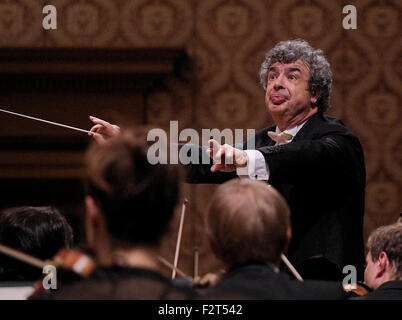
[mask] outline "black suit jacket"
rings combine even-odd
[[[98,267],[88,278],[64,282],[62,287],[55,290],[46,291],[35,298],[37,300],[187,300],[196,298],[194,291],[190,286],[179,285],[155,270],[138,267],[126,267],[114,265],[106,267]]]
[[[315,113],[305,124],[290,143],[284,145],[274,146],[275,142],[268,137],[267,132],[276,130],[273,126],[257,131],[255,137],[255,149],[259,150],[264,156],[270,172],[269,183],[277,189],[286,199],[291,209],[292,239],[288,252],[288,257],[294,265],[300,265],[310,257],[317,255],[322,255],[336,265],[342,270],[345,265],[354,265],[357,269],[359,278],[361,279],[364,262],[363,224],[365,193],[365,167],[363,150],[357,137],[343,125],[340,120]],[[210,173],[210,164],[199,165],[191,164],[186,166],[188,171],[188,183],[221,183],[229,179],[236,177],[236,173]],[[242,148],[247,149],[247,142]]]
[[[402,281],[400,280],[393,280],[395,281],[390,281],[386,282],[380,286],[375,290],[364,296],[356,298],[353,298],[353,300],[402,300]]]
[[[218,284],[213,287],[206,289],[203,293],[207,298],[214,299],[232,299],[230,297],[248,299],[274,300],[281,299],[287,300],[294,299],[322,299],[326,300],[335,299],[346,299],[346,295],[340,282],[319,281],[307,280],[303,282],[290,278],[287,274],[280,272],[275,272],[270,266],[259,264],[250,264],[233,269],[227,274],[223,278]]]

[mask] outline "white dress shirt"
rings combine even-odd
[[[268,165],[266,162],[264,157],[260,151],[256,150],[243,150],[247,153],[248,159],[248,163],[247,167],[240,168],[236,168],[237,174],[240,178],[249,178],[259,180],[263,180],[268,181],[270,173]],[[302,123],[294,127],[287,129],[281,132],[277,125],[275,132],[277,134],[285,133],[291,135],[292,137],[284,142],[279,144],[288,143],[292,141],[294,137],[307,121],[307,120]],[[274,144],[277,145],[278,143]]]

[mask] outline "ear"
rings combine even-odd
[[[176,232],[177,233],[179,229],[180,218],[181,212],[181,206],[177,205],[174,210],[172,217],[167,227],[166,233],[172,233]]]
[[[88,246],[93,250],[96,256],[98,263],[104,265],[110,265],[112,261],[111,239],[107,231],[107,227],[105,218],[101,209],[94,199],[90,196],[85,197],[86,209],[86,233]]]
[[[224,267],[223,268],[227,271],[232,267],[225,262],[224,261],[221,255],[219,254],[220,250],[217,250],[216,244],[208,235],[208,241],[209,247],[215,257],[222,263]]]
[[[378,263],[377,274],[376,276],[379,277],[383,276],[389,267],[389,260],[387,255],[383,250],[379,255],[377,262]]]
[[[316,90],[312,90],[311,93],[310,101],[313,106],[317,101],[319,97],[319,89],[314,89]]]
[[[283,252],[287,252],[290,242],[291,238],[292,238],[292,234],[291,227],[289,226],[286,231],[286,241],[285,246]]]
[[[86,210],[85,219],[85,226],[87,242],[90,247],[92,247],[96,242],[97,229],[98,229],[100,224],[101,214],[100,210],[94,199],[90,196],[86,196],[85,199]]]

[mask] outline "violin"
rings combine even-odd
[[[9,247],[4,245],[0,244],[0,252],[15,259],[41,269],[43,270],[46,266],[52,266],[56,268],[57,274],[56,272],[57,285],[74,281],[90,276],[95,269],[96,265],[94,260],[88,255],[77,249],[62,249],[50,260],[43,261],[18,250]],[[32,293],[28,298],[28,300],[34,299],[40,295],[45,293],[48,291],[44,287],[43,279],[39,279],[34,285],[34,289]]]
[[[370,287],[365,284],[361,282],[357,282],[356,284],[347,284],[343,286],[343,288],[346,293],[348,297],[348,298],[365,296],[367,294],[373,291]]]
[[[54,266],[57,271],[57,282],[58,286],[60,283],[64,284],[73,282],[82,279],[89,277],[92,274],[96,267],[95,261],[88,255],[84,253],[79,250],[74,249],[61,249],[53,258],[51,261],[46,261],[45,264]],[[39,279],[35,284],[33,293],[28,297],[28,300],[32,300],[43,294],[48,293],[52,289],[44,289],[43,279]]]

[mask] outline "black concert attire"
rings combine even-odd
[[[81,280],[66,284],[61,283],[60,288],[49,293],[44,294],[37,299],[41,300],[115,300],[186,300],[194,298],[194,291],[190,288],[182,286],[176,285],[171,281],[158,272],[150,269],[114,266],[110,267],[100,267],[87,279]]]
[[[392,280],[394,281],[389,281],[384,283],[375,290],[371,292],[364,296],[356,298],[353,298],[353,300],[402,300],[402,280]]]
[[[249,299],[262,300],[278,300],[305,299],[342,300],[347,298],[346,294],[343,289],[341,282],[307,280],[303,282],[293,279],[287,274],[276,270],[271,266],[260,264],[250,264],[231,269],[216,286],[206,289],[202,294],[211,299],[225,299],[232,294],[237,294]]]
[[[290,143],[278,145],[267,135],[268,131],[275,131],[276,125],[257,131],[255,137],[255,149],[261,152],[269,169],[269,183],[283,195],[291,209],[292,240],[287,254],[290,261],[307,277],[328,280],[342,279],[342,270],[345,265],[354,265],[358,272],[358,279],[362,278],[364,263],[363,223],[365,194],[365,166],[363,150],[357,137],[343,125],[340,120],[315,113],[301,128]],[[211,164],[192,164],[186,165],[189,183],[222,183],[237,176],[236,172],[227,173],[223,172],[211,173]],[[247,143],[242,148],[247,151]],[[187,147],[189,152],[194,149]],[[318,275],[316,270],[321,270]]]

